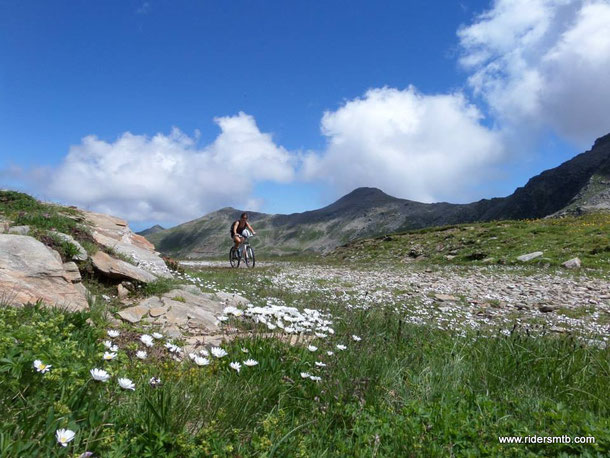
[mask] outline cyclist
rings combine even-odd
[[[245,236],[249,235],[248,233],[244,234],[244,231],[248,231],[252,235],[256,234],[252,227],[248,222],[248,214],[244,212],[241,215],[240,219],[235,221],[231,226],[230,233],[232,238],[235,243],[235,249],[238,250],[241,243],[245,240]]]

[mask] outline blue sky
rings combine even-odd
[[[589,77],[577,74],[552,89],[556,92],[541,95],[540,82],[521,84],[531,70],[540,80],[575,56],[568,37],[589,26],[594,39],[602,27],[589,19],[607,13],[608,1],[595,2],[601,9],[586,16],[587,2],[575,2],[559,11],[551,2],[485,1],[183,1],[0,1],[0,166],[4,183],[50,199],[120,214],[138,227],[157,221],[170,225],[231,204],[271,212],[290,212],[318,208],[357,186],[378,186],[391,194],[410,199],[462,201],[508,194],[534,174],[557,165],[592,144],[595,136],[610,132],[608,115],[589,130],[575,127],[578,122],[555,115],[563,106],[545,102],[568,96],[578,99],[578,90],[569,86]],[[606,42],[601,38],[594,43],[600,49],[587,71],[602,78],[607,66]],[[538,28],[545,38],[524,47],[516,58],[509,40],[520,43]],[[515,106],[511,101],[522,97],[542,100],[538,107]],[[489,63],[503,63],[500,76],[490,74]],[[601,83],[591,89],[599,91],[600,106],[608,97]],[[128,132],[135,136],[118,142]],[[144,174],[150,178],[134,185]],[[557,67],[542,67],[547,60]],[[95,135],[95,143],[82,140]]]

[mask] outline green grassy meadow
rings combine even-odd
[[[319,289],[290,289],[275,281],[288,265],[369,269],[393,263],[410,270],[453,265],[474,267],[491,264],[508,269],[519,255],[540,249],[545,255],[527,266],[541,273],[577,255],[583,262],[583,272],[607,278],[610,261],[610,215],[590,215],[577,218],[473,224],[431,229],[354,242],[324,257],[306,256],[289,260],[278,258],[265,265],[265,253],[256,253],[262,263],[254,269],[209,267],[189,271],[175,280],[161,280],[138,289],[132,297],[158,296],[187,281],[207,291],[238,291],[259,308],[274,304],[321,311],[330,317],[334,333],[316,337],[309,334],[290,344],[279,331],[232,316],[224,326],[241,336],[221,346],[228,354],[200,366],[186,355],[176,359],[161,336],[148,348],[139,336],[163,330],[128,324],[112,325],[110,318],[121,306],[116,298],[102,299],[113,294],[113,288],[83,271],[83,281],[92,293],[89,310],[73,313],[32,303],[19,308],[0,305],[0,457],[94,456],[99,457],[313,457],[576,456],[599,457],[610,455],[610,348],[588,343],[587,336],[564,333],[530,334],[526,328],[451,331],[405,321],[405,311],[382,303],[370,308],[347,307],[347,300],[327,293],[344,289],[350,283],[318,278]],[[42,204],[17,193],[0,193],[3,214],[12,220],[31,226],[35,236],[42,237],[52,228],[64,230],[87,243],[86,232],[69,209]],[[498,436],[593,436],[595,444],[501,444]],[[57,429],[72,429],[75,437],[63,447],[56,439]],[[107,382],[93,380],[91,369],[104,369],[110,378]],[[126,377],[136,385],[134,390],[119,387],[118,378]],[[115,357],[104,360],[108,346],[116,345]],[[33,367],[36,360],[51,366],[42,372]],[[249,358],[259,364],[249,367],[242,363]],[[173,345],[184,346],[186,341],[174,338]],[[117,337],[108,336],[110,328],[120,331]],[[136,356],[138,351],[147,351],[146,360]],[[230,363],[241,362],[239,373]]]
[[[586,345],[571,335],[531,337],[523,332],[482,336],[474,332],[464,335],[403,323],[401,316],[386,309],[348,311],[339,303],[327,303],[323,294],[287,292],[270,284],[265,277],[273,268],[254,270],[207,269],[192,275],[208,289],[227,289],[236,286],[259,306],[271,297],[300,308],[304,305],[331,313],[335,335],[294,345],[269,337],[268,331],[245,325],[252,333],[223,346],[228,355],[202,368],[185,358],[179,362],[172,359],[159,341],[148,350],[138,339],[145,329],[123,325],[118,338],[110,339],[119,346],[117,359],[103,362],[104,340],[108,340],[104,304],[96,301],[88,312],[70,313],[34,305],[20,308],[0,307],[0,403],[7,420],[0,427],[0,456],[78,456],[88,450],[98,456],[312,456],[603,456],[610,453],[610,350]],[[498,435],[594,436],[595,445],[555,444],[510,445],[498,443]],[[66,427],[77,433],[65,449],[55,441],[55,430]],[[107,382],[94,382],[89,372],[93,367],[106,369],[113,378]],[[135,391],[123,390],[116,384],[116,377],[128,377],[136,383]],[[228,363],[253,358],[260,364],[234,371]],[[48,373],[37,373],[32,365],[37,358],[53,366]],[[320,383],[300,377],[301,371],[321,376]],[[150,357],[143,361],[134,357],[136,350],[147,349]],[[159,377],[163,384],[153,388],[148,382],[151,377]],[[145,293],[156,294],[167,289],[160,286]],[[239,320],[232,318],[231,326],[241,327]],[[318,347],[314,353],[307,349],[308,343]],[[344,344],[348,349],[339,351],[336,344]]]

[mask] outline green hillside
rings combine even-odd
[[[584,267],[610,269],[610,214],[599,213],[586,215],[543,219],[464,224],[417,230],[374,238],[355,241],[336,249],[331,255],[346,260],[365,262],[374,261],[382,261],[407,263],[412,262],[422,262],[444,264],[520,264],[516,257],[530,252],[543,251],[543,256],[529,262],[535,264],[557,266],[566,261],[575,257],[580,257]]]

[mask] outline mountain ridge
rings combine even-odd
[[[524,186],[519,187],[510,195],[461,204],[443,202],[425,203],[390,196],[378,188],[359,187],[325,207],[300,213],[284,214],[268,214],[249,211],[251,222],[258,235],[256,245],[269,254],[297,254],[308,251],[326,252],[355,239],[433,226],[507,219],[530,219],[592,211],[610,210],[610,134],[597,139],[591,149],[575,156],[556,167],[544,171],[528,180]],[[226,207],[175,227],[145,236],[163,253],[177,257],[188,258],[224,256],[230,246],[229,226],[244,211]]]

